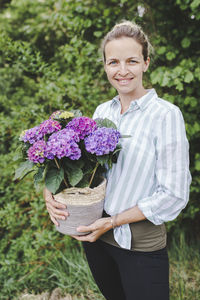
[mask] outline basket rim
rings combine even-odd
[[[106,184],[107,182],[106,178],[103,178],[102,182],[96,187],[92,188],[88,187],[81,188],[75,187],[67,188],[65,189],[59,193],[54,195],[54,198],[56,201],[66,205],[78,205],[82,206],[85,205],[89,205],[102,201],[105,197]]]

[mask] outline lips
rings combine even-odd
[[[130,83],[130,81],[134,78],[115,78],[119,83],[121,85],[126,85]]]

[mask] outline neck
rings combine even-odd
[[[131,102],[142,97],[143,96],[148,92],[143,88],[143,89],[138,92],[136,92],[133,94],[122,94],[124,95],[119,94],[119,96],[121,104],[122,110],[121,108],[121,113],[123,113],[127,111],[129,107]]]

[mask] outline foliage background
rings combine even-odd
[[[13,157],[18,141],[18,136],[22,130],[34,126],[50,115],[54,110],[61,109],[80,108],[84,114],[91,116],[96,106],[114,96],[116,92],[108,83],[104,72],[99,49],[101,40],[114,24],[124,18],[136,21],[149,36],[155,50],[150,69],[145,78],[145,87],[155,87],[160,96],[179,106],[184,115],[190,147],[191,170],[193,179],[189,204],[175,221],[168,223],[169,240],[173,234],[179,235],[180,231],[185,231],[187,238],[197,239],[200,222],[200,208],[199,204],[200,184],[200,151],[199,147],[200,127],[199,121],[200,109],[199,101],[200,97],[200,52],[199,48],[200,0],[165,0],[161,1],[103,0],[56,0],[38,0],[32,1],[22,0],[0,1],[0,139],[0,166],[1,170],[0,187],[1,204],[0,217],[0,287],[2,299],[10,299],[19,292],[25,289],[41,291],[55,288],[56,282],[47,279],[50,275],[49,264],[54,258],[59,259],[59,250],[65,251],[76,248],[80,251],[80,245],[69,238],[61,235],[55,231],[47,215],[41,191],[34,192],[31,176],[22,182],[13,182],[14,166]],[[41,281],[38,286],[38,275]]]

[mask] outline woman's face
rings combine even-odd
[[[112,86],[117,90],[120,97],[129,97],[135,98],[140,97],[144,90],[142,82],[143,74],[148,68],[150,60],[149,58],[145,62],[142,53],[142,46],[136,41],[132,38],[126,37],[122,37],[108,42],[105,47],[105,55],[106,59],[104,67],[107,74],[108,79]]]

